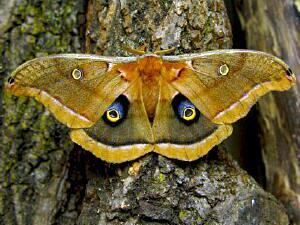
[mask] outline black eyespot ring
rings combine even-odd
[[[110,126],[114,127],[122,123],[126,117],[129,109],[129,105],[130,103],[126,96],[122,95],[120,95],[108,108],[103,115],[102,118],[106,124],[110,125]]]
[[[12,77],[9,77],[8,80],[8,84],[13,84],[15,81],[16,80]]]
[[[290,76],[290,78],[293,74],[292,70],[289,68],[288,68],[286,72],[287,76]]]
[[[177,118],[186,125],[190,125],[198,121],[200,117],[200,112],[186,97],[181,94],[177,94],[173,99],[171,104]]]

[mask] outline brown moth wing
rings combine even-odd
[[[130,86],[130,79],[124,80],[121,75],[122,75],[117,66],[113,66],[112,62],[119,63],[126,61],[134,61],[136,58],[122,59],[95,56],[93,55],[73,54],[63,54],[40,58],[29,61],[18,67],[13,73],[6,85],[6,89],[16,95],[32,96],[46,106],[54,115],[59,121],[72,128],[90,127],[97,121],[111,103]],[[76,80],[72,76],[73,69],[79,69],[82,73],[82,78]]]
[[[196,106],[207,118],[216,123],[221,124],[234,122],[248,113],[251,107],[257,100],[261,96],[272,90],[281,91],[289,89],[295,82],[295,76],[284,62],[276,57],[262,52],[247,50],[218,50],[214,51],[190,55],[184,55],[176,57],[172,56],[165,56],[163,60],[170,61],[178,61],[185,62],[186,66],[181,69],[175,77],[170,77],[167,70],[163,75],[167,81],[176,88],[180,92],[192,101]],[[223,66],[223,76],[220,71],[221,66]],[[226,72],[226,66],[230,69]]]
[[[160,93],[153,126],[153,131],[155,138],[155,146],[154,151],[170,158],[175,158],[180,160],[189,161],[195,160],[204,155],[216,145],[220,143],[232,133],[232,127],[229,125],[221,125],[215,124],[208,120],[204,115],[200,114],[199,118],[195,123],[188,125],[179,120],[175,113],[171,104],[175,95],[179,94],[174,88],[163,79],[160,79]]]
[[[119,163],[135,159],[153,150],[153,135],[151,127],[145,108],[142,97],[141,88],[141,80],[139,79],[123,93],[130,102],[127,115],[123,121],[116,126],[112,126],[106,123],[104,119],[100,118],[93,126],[89,128],[72,130],[70,134],[72,140],[76,143],[80,145],[85,149],[90,151],[96,156],[108,162]]]

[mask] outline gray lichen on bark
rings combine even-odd
[[[65,218],[73,225],[78,215],[77,201],[81,196],[77,197],[83,187],[74,185],[70,181],[76,178],[76,170],[69,172],[72,165],[72,144],[68,137],[66,128],[55,121],[48,111],[34,100],[26,98],[16,98],[6,95],[3,100],[5,107],[5,118],[1,127],[0,154],[1,191],[0,196],[0,224],[52,224]],[[15,5],[6,9],[9,14],[8,20],[2,20],[7,24],[1,24],[0,38],[0,63],[1,81],[17,66],[23,62],[38,56],[62,52],[81,52],[80,27],[84,21],[80,22],[80,18],[84,18],[84,5],[82,1],[33,1],[10,1]],[[72,190],[79,190],[72,194]],[[81,177],[77,183],[80,184]]]
[[[54,120],[47,110],[33,100],[26,98],[16,98],[5,94],[5,118],[2,126],[0,160],[1,185],[0,202],[0,224],[162,224],[288,224],[288,219],[281,205],[270,195],[262,190],[249,175],[242,171],[224,151],[215,149],[208,156],[191,163],[181,162],[150,154],[136,161],[117,165],[106,164],[70,142],[65,127]],[[196,52],[213,49],[231,47],[231,31],[223,1],[198,0],[182,1],[149,0],[140,2],[132,0],[122,1],[110,1],[90,0],[86,8],[82,1],[56,1],[16,2],[11,12],[9,27],[1,35],[0,41],[1,62],[3,62],[2,78],[23,61],[42,55],[61,52],[80,52],[82,42],[80,33],[85,32],[86,52],[110,55],[127,55],[122,49],[123,44],[136,48],[144,44],[151,51],[160,48],[177,47],[176,53]],[[86,10],[86,29],[82,29],[84,20],[83,11]]]
[[[145,46],[149,52],[160,48],[165,49],[176,47],[176,53],[203,51],[222,48],[230,48],[231,44],[231,33],[229,21],[222,1],[168,1],[156,0],[154,1],[142,1],[138,2],[132,1],[113,1],[106,3],[99,1],[90,1],[87,15],[88,23],[86,44],[88,52],[94,52],[104,54],[112,54],[123,55],[127,53],[121,49],[123,45],[129,45],[134,48]]]
[[[137,173],[130,173],[132,167],[118,167],[118,170],[113,170],[117,167],[110,168],[114,171],[107,176],[103,171],[99,171],[95,177],[101,178],[88,183],[88,191],[85,197],[89,203],[84,205],[79,220],[79,224],[195,224],[252,224],[258,222],[262,224],[289,224],[283,209],[272,196],[266,193],[244,172],[222,151],[218,153],[216,151],[208,157],[189,164],[167,159],[163,157],[150,155],[140,160],[140,167]]]

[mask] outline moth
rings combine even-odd
[[[153,151],[167,157],[187,161],[195,160],[206,154],[215,146],[232,134],[232,123],[245,116],[260,97],[270,91],[282,91],[287,90],[296,82],[296,78],[289,67],[280,59],[266,53],[249,50],[230,50],[210,51],[197,54],[190,54],[174,56],[167,56],[156,54],[147,54],[130,57],[110,57],[82,54],[62,54],[33,59],[18,67],[9,78],[6,84],[6,90],[18,96],[31,96],[48,108],[59,121],[70,128],[70,136],[73,141],[92,153],[97,157],[108,162],[119,163],[135,159]]]

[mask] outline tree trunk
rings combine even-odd
[[[261,189],[247,173],[240,169],[221,147],[215,149],[207,156],[194,162],[179,162],[152,153],[136,161],[115,165],[105,163],[71,142],[67,135],[67,129],[53,118],[47,110],[33,100],[24,97],[18,98],[5,94],[3,100],[5,109],[1,143],[0,158],[1,187],[0,198],[0,224],[44,224],[206,224],[288,224],[288,218],[282,206],[269,194]],[[169,1],[155,0],[137,1],[133,0],[121,1],[112,1],[90,0],[87,5],[82,1],[27,1],[11,1],[6,6],[10,11],[9,15],[0,13],[0,49],[2,60],[1,79],[6,76],[18,65],[28,59],[48,53],[73,52],[81,52],[85,38],[85,52],[109,55],[126,55],[121,46],[126,45],[136,48],[144,46],[151,51],[161,48],[177,47],[176,54],[231,47],[231,30],[223,0],[208,1],[198,0]]]
[[[288,63],[298,78],[297,85],[288,92],[280,94],[274,93],[268,95],[260,101],[259,105],[260,117],[260,122],[262,130],[262,138],[263,156],[266,172],[266,189],[279,198],[284,204],[294,224],[300,224],[300,129],[300,87],[299,83],[300,65],[300,22],[299,18],[300,8],[299,1],[285,0],[271,0],[266,1],[254,0],[250,1],[236,1],[241,23],[246,33],[247,48],[262,50],[278,56]]]

